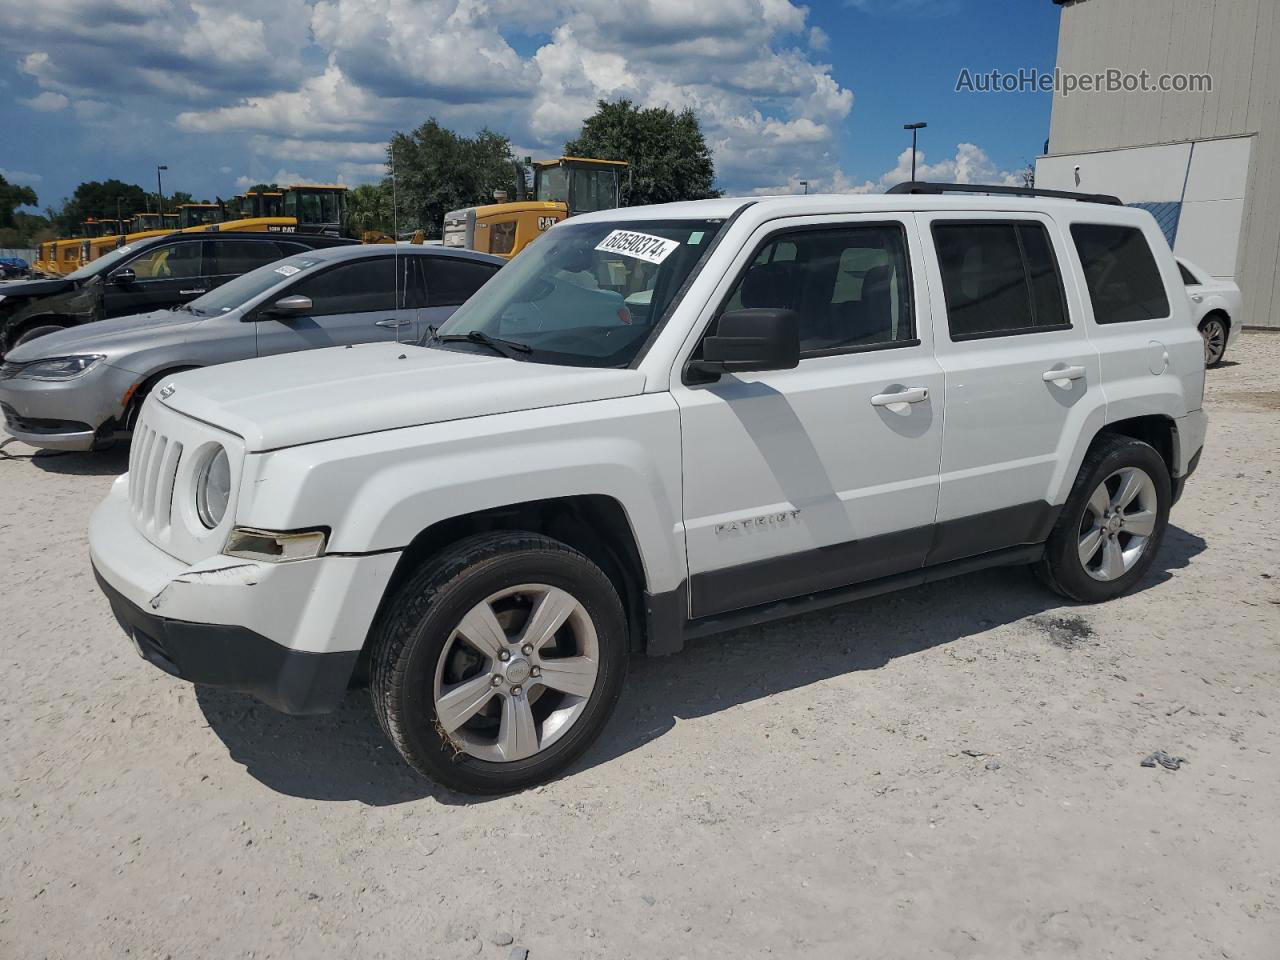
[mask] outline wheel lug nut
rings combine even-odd
[[[521,649],[523,654],[527,656],[533,654],[533,647],[529,644],[524,644]]]
[[[522,688],[518,686],[514,686],[511,691],[513,696],[517,697],[521,696]]]
[[[511,655],[509,651],[503,650],[499,652],[499,659],[504,662],[508,661]]]
[[[539,667],[533,666],[531,672],[531,676],[535,677],[539,677],[541,675],[541,671]]]
[[[492,685],[495,687],[501,686],[503,681],[502,677],[498,675],[494,675],[492,678]]]

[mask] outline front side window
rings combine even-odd
[[[951,340],[1040,332],[1070,328],[1062,282],[1046,228],[1037,222],[958,222],[934,224],[932,228],[943,284]]]
[[[242,306],[275,287],[280,287],[300,272],[316,266],[317,262],[313,257],[298,256],[256,268],[219,285],[209,292],[188,304],[187,309],[199,315],[219,315]],[[279,296],[288,295],[281,290]]]
[[[202,241],[173,244],[163,244],[153,248],[129,262],[127,266],[134,271],[137,281],[152,280],[194,278],[202,275]]]
[[[914,342],[915,333],[906,238],[902,227],[896,223],[847,226],[792,232],[768,241],[741,278],[725,305],[725,311],[758,307],[794,310],[798,314],[802,357],[852,351],[885,344]]]
[[[1135,227],[1097,224],[1072,224],[1071,231],[1085,276],[1097,324],[1106,324],[1169,317],[1170,309],[1163,282],[1151,250],[1141,230]]]
[[[463,335],[473,332],[516,341],[530,348],[524,358],[538,362],[605,367],[625,367],[633,361],[662,320],[668,308],[721,227],[722,220],[679,220],[570,222],[545,232],[474,294],[438,331],[440,336]],[[484,350],[472,343],[433,343],[446,349]]]
[[[396,266],[394,257],[387,256],[374,259],[362,259],[344,263],[300,281],[288,291],[288,295],[308,296],[313,302],[312,316],[395,310]]]
[[[594,212],[618,206],[617,173],[613,169],[573,169],[572,173],[573,181],[573,194],[572,201],[574,213]]]

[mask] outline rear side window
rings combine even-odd
[[[361,259],[341,264],[303,280],[289,290],[289,295],[308,296],[313,302],[312,316],[395,310],[396,269],[392,256],[374,259]]]
[[[280,248],[274,241],[264,241],[235,240],[214,243],[216,263],[216,274],[221,275],[239,275],[281,258],[282,254]]]
[[[1200,285],[1200,280],[1183,264],[1179,262],[1178,267],[1183,281],[1185,285],[1190,286]]]
[[[1163,282],[1153,255],[1142,231],[1135,227],[1095,224],[1073,224],[1070,230],[1081,261],[1093,307],[1095,319],[1099,324],[1139,321],[1170,316],[1170,308]]]
[[[790,309],[798,313],[802,358],[852,352],[895,344],[916,343],[905,233],[900,224],[854,225],[797,231],[769,240],[745,272],[723,307],[727,311],[757,307]]]
[[[425,258],[425,266],[428,306],[456,306],[466,301],[498,271],[497,266],[477,262],[455,257],[429,256]]]
[[[942,276],[951,340],[960,340],[1070,328],[1062,282],[1046,228],[1038,223],[986,222],[940,223],[932,226]]]

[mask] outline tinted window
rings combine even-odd
[[[1178,265],[1181,277],[1186,286],[1200,285],[1201,281],[1183,264],[1179,261]]]
[[[392,257],[381,257],[376,259],[364,259],[342,264],[301,281],[289,290],[289,295],[309,296],[313,302],[312,315],[320,316],[334,314],[394,310],[396,281],[395,263]]]
[[[1111,225],[1075,224],[1071,230],[1081,262],[1093,306],[1095,319],[1100,324],[1136,321],[1170,316],[1170,308],[1163,284],[1153,255],[1142,231],[1136,228]]]
[[[216,273],[220,275],[239,275],[279,259],[282,255],[278,245],[270,241],[233,240],[235,241],[219,241],[214,243],[216,262]]]
[[[799,314],[802,353],[810,355],[915,339],[905,235],[900,225],[855,226],[793,233],[769,241],[744,274],[726,304],[725,310],[759,307],[792,309]]]
[[[127,266],[134,271],[138,280],[191,278],[202,276],[202,241],[171,244],[167,243],[153,248],[129,262]]]
[[[428,306],[445,306],[462,304],[496,273],[497,266],[456,258],[442,257],[426,257],[425,262]]]
[[[1062,283],[1047,232],[1039,223],[934,223],[933,230],[946,302],[950,335],[953,340],[1018,333],[1030,333],[1068,326]]]

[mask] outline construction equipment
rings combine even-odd
[[[177,209],[178,221],[178,229],[184,229],[222,222],[224,218],[222,209],[219,204],[209,203],[188,203],[179,205]]]
[[[621,202],[622,177],[628,167],[626,162],[561,156],[555,161],[533,165],[533,198],[524,197],[526,176],[523,164],[516,163],[517,199],[508,203],[504,194],[494,198],[499,202],[449,212],[445,217],[443,235],[445,247],[470,249],[511,258],[554,224],[572,215],[618,207]]]

